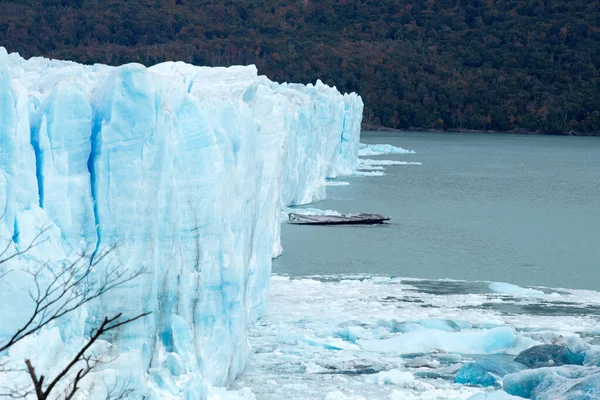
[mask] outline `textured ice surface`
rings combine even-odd
[[[89,66],[40,58],[25,60],[0,48],[0,204],[4,217],[0,225],[0,238],[21,249],[41,227],[50,226],[45,243],[10,268],[37,265],[41,259],[59,260],[84,247],[93,249],[117,243],[122,244],[113,255],[123,271],[145,268],[148,273],[89,307],[86,315],[74,315],[60,324],[65,353],[74,350],[84,320],[89,331],[104,314],[152,312],[151,316],[123,329],[113,343],[113,354],[122,353],[114,365],[121,375],[133,374],[133,387],[153,398],[200,398],[210,385],[226,385],[242,371],[248,354],[247,326],[265,311],[272,256],[280,254],[279,219],[281,206],[311,202],[325,198],[326,178],[352,173],[357,165],[362,102],[356,94],[344,95],[319,81],[314,85],[279,84],[257,75],[256,67],[204,68],[172,61],[147,68],[136,63],[117,67],[98,65]],[[4,278],[0,295],[0,337],[5,337],[22,321],[28,308],[27,289],[32,284],[25,273],[15,272]]]
[[[515,361],[525,365],[530,368],[534,368],[554,366],[559,366],[565,364],[583,365],[584,359],[583,355],[573,353],[569,348],[558,345],[545,344],[532,347],[523,351],[515,357]]]
[[[600,398],[600,369],[575,366],[562,366],[564,367],[543,368],[528,370],[506,376],[503,382],[504,386],[504,390],[510,394],[516,395],[537,400],[592,400]]]
[[[298,398],[309,400],[322,400],[329,393],[335,393],[336,398],[363,398],[367,400],[394,399],[466,399],[476,394],[495,399],[515,399],[504,392],[493,393],[491,389],[454,383],[455,376],[463,365],[480,360],[495,360],[510,362],[519,349],[538,344],[564,343],[587,352],[594,347],[591,342],[596,336],[598,320],[593,307],[600,301],[598,292],[561,290],[559,294],[545,294],[533,297],[510,297],[486,291],[487,284],[452,281],[466,289],[451,294],[429,290],[449,282],[367,276],[324,276],[292,279],[275,275],[271,280],[268,313],[250,331],[250,341],[253,351],[247,369],[234,384],[235,388],[249,387],[260,400]],[[537,306],[556,302],[577,309],[591,308],[588,312],[531,314],[527,312]],[[524,306],[523,312],[507,312],[502,308],[492,308],[490,304],[502,306]],[[415,380],[401,379],[408,371]],[[494,354],[470,354],[479,350]]]
[[[414,151],[405,149],[387,144],[368,144],[360,143],[360,148],[358,152],[358,156],[372,156],[388,154],[413,154]]]

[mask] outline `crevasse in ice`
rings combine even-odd
[[[121,356],[102,371],[103,378],[115,380],[118,372],[107,378],[108,371],[120,371],[141,394],[157,398],[201,398],[211,385],[225,386],[242,371],[248,354],[247,325],[264,312],[272,258],[280,253],[279,218],[281,206],[307,203],[324,198],[327,179],[356,170],[363,103],[358,94],[343,94],[319,81],[315,85],[279,84],[258,75],[255,67],[205,68],[172,61],[147,68],[137,63],[114,67],[35,58],[27,60],[0,47],[0,205],[3,217],[0,226],[0,238],[14,249],[22,248],[40,230],[49,226],[44,243],[18,261],[17,268],[1,281],[0,308],[0,337],[6,337],[27,316],[29,277],[18,268],[67,258],[80,248],[97,249],[119,243],[113,257],[123,270],[146,269],[141,277],[38,334],[61,344],[67,352],[106,315],[122,312],[127,316],[150,310],[153,314],[121,330],[112,340],[112,352]],[[34,337],[12,350],[12,358],[24,357],[37,347]],[[89,398],[103,393],[83,388]]]

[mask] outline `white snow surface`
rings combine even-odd
[[[148,398],[220,398],[219,391],[211,387],[228,385],[243,369],[249,352],[247,334],[250,323],[265,312],[272,257],[280,253],[280,211],[283,206],[304,204],[325,198],[326,179],[356,171],[363,103],[358,94],[343,94],[319,81],[314,85],[280,84],[258,75],[255,67],[206,68],[171,61],[148,68],[135,63],[114,67],[35,58],[26,60],[0,47],[0,216],[0,243],[10,243],[10,251],[21,249],[44,227],[43,244],[6,267],[13,271],[0,281],[0,343],[22,323],[32,305],[27,294],[33,283],[26,271],[45,261],[65,260],[82,248],[97,249],[119,243],[111,259],[123,271],[146,270],[141,277],[49,327],[1,357],[18,362],[51,336],[63,354],[54,361],[53,352],[37,351],[40,368],[63,363],[104,315],[152,312],[150,316],[124,327],[109,343],[99,343],[119,358],[87,380],[93,382],[127,379],[138,395]],[[106,398],[100,389],[82,388],[81,398]],[[95,272],[100,276],[106,267],[103,263]]]

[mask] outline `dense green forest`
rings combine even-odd
[[[357,91],[365,100],[364,126],[454,130],[461,129],[534,132],[558,134],[600,134],[600,0],[196,0],[0,0],[0,45],[27,57],[39,55],[88,63],[99,62],[113,64],[136,62],[149,65],[166,60],[180,60],[200,65],[256,64],[260,72],[277,81],[309,82],[319,79],[344,91]]]

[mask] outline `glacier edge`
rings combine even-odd
[[[221,68],[198,67],[179,62],[167,62],[147,68],[137,63],[114,67],[35,58],[27,60],[0,47],[0,205],[5,211],[0,226],[0,239],[17,249],[40,230],[50,226],[45,243],[13,264],[19,269],[67,259],[82,247],[98,249],[118,243],[113,257],[123,271],[144,268],[146,272],[133,282],[110,293],[1,357],[23,358],[46,337],[55,338],[52,348],[72,349],[101,317],[119,312],[130,315],[149,310],[153,314],[123,329],[106,344],[119,358],[89,380],[114,379],[128,371],[133,388],[148,398],[201,398],[209,396],[211,386],[226,386],[243,370],[248,353],[247,326],[265,312],[272,257],[281,253],[279,212],[283,206],[310,203],[324,198],[326,178],[351,173],[356,169],[363,104],[358,94],[343,94],[319,81],[315,85],[279,84],[259,75],[254,66]],[[0,341],[23,320],[29,303],[13,301],[25,297],[32,282],[25,273],[14,273],[0,281],[0,319],[11,322],[0,324]],[[91,385],[81,390],[87,398],[102,397],[103,391]],[[51,365],[51,360],[41,360],[40,368]]]

